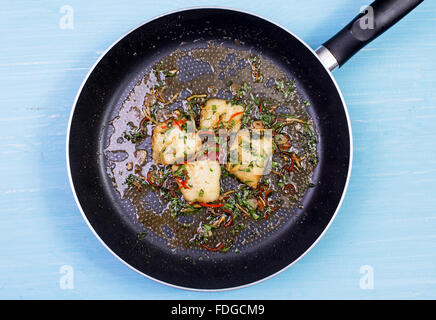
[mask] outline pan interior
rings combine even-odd
[[[164,16],[137,29],[125,37],[106,54],[89,77],[78,99],[71,124],[69,152],[73,184],[81,206],[90,224],[105,244],[118,256],[137,270],[152,277],[170,284],[191,288],[212,289],[235,287],[262,279],[280,270],[294,261],[313,244],[331,220],[342,195],[348,173],[349,157],[349,130],[341,99],[331,78],[310,51],[299,41],[280,28],[259,18],[238,12],[216,9],[196,9]],[[287,215],[288,219],[272,232],[268,232],[239,253],[229,252],[224,255],[195,250],[189,252],[168,247],[166,241],[158,237],[137,238],[143,227],[137,220],[135,210],[128,201],[121,198],[107,175],[107,160],[105,153],[112,130],[108,123],[115,117],[134,86],[138,83],[157,61],[183,46],[185,51],[208,45],[211,41],[244,51],[258,53],[272,61],[285,71],[288,77],[296,80],[298,91],[313,104],[308,110],[318,131],[319,141],[318,147],[319,161],[313,179],[316,186],[307,192],[302,200],[303,208],[294,207],[292,214]],[[210,71],[206,66],[198,65],[195,60],[186,60],[186,77],[193,77]],[[225,61],[227,55],[219,59]]]
[[[171,201],[166,201],[159,195],[160,191],[149,187],[133,186],[128,187],[125,181],[133,177],[147,181],[148,173],[152,173],[157,167],[152,158],[151,137],[153,126],[149,120],[147,126],[140,124],[152,106],[158,119],[170,118],[175,110],[189,111],[188,100],[196,94],[206,94],[212,98],[232,100],[231,87],[240,87],[244,82],[250,89],[250,94],[273,104],[275,114],[289,114],[306,123],[295,123],[291,126],[296,138],[287,152],[305,152],[308,166],[292,172],[293,193],[288,195],[282,194],[283,187],[277,187],[283,172],[278,162],[274,162],[277,168],[263,181],[270,180],[275,187],[274,201],[284,201],[279,210],[269,213],[266,219],[237,219],[236,214],[231,226],[214,229],[214,237],[207,242],[223,243],[224,251],[238,253],[246,247],[257,246],[258,241],[263,241],[284,222],[294,223],[305,209],[299,202],[309,185],[314,166],[309,159],[316,158],[316,149],[306,154],[309,141],[302,132],[306,130],[315,130],[305,104],[296,90],[285,100],[282,92],[276,88],[277,82],[286,80],[289,85],[288,75],[271,61],[254,53],[239,43],[198,42],[184,45],[154,65],[145,77],[136,83],[119,107],[117,106],[104,136],[105,146],[104,151],[108,175],[118,193],[113,195],[123,206],[126,218],[136,227],[138,220],[145,228],[137,233],[141,241],[150,241],[161,244],[164,239],[170,246],[171,254],[182,254],[196,259],[202,256],[207,259],[210,255],[204,248],[192,245],[186,249],[194,237],[200,225],[208,224],[208,213],[200,210],[194,214],[179,214],[172,216],[170,212]],[[221,181],[222,193],[233,192],[245,187],[233,176],[225,176]],[[136,128],[143,126],[144,130],[135,132],[143,139],[134,143],[127,133],[132,125]],[[161,84],[155,74],[171,72],[167,70],[177,70]],[[256,110],[257,116],[265,116],[268,108],[265,102],[262,112]],[[156,95],[161,99],[165,98],[164,102],[157,102]],[[272,160],[280,160],[282,156],[276,155]],[[256,190],[251,189],[250,194],[256,195]],[[258,80],[253,81],[253,70]],[[138,151],[142,157],[138,164]],[[123,202],[123,196],[129,200]],[[295,127],[300,128],[297,133]]]

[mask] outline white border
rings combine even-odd
[[[351,124],[346,104],[340,89],[337,84],[333,76],[327,67],[326,70],[335,85],[343,104],[349,130],[350,140],[350,154],[349,167],[346,181],[341,198],[334,214],[323,231],[313,244],[302,254],[290,264],[277,272],[254,282],[239,286],[221,289],[203,289],[184,287],[165,282],[150,276],[138,270],[126,262],[113,252],[99,236],[89,222],[81,206],[78,198],[76,194],[72,179],[69,158],[69,138],[72,120],[77,102],[83,88],[88,78],[102,58],[121,40],[130,33],[144,25],[152,21],[164,16],[175,13],[195,9],[221,9],[230,10],[251,15],[267,21],[275,25],[284,30],[302,43],[319,60],[321,64],[325,67],[314,50],[310,47],[301,39],[286,28],[262,16],[243,10],[225,7],[215,6],[197,6],[171,11],[161,15],[156,16],[144,22],[130,30],[115,41],[98,59],[93,65],[82,82],[74,101],[69,120],[66,138],[66,160],[69,182],[77,205],[84,219],[94,234],[107,250],[119,260],[131,269],[144,276],[159,283],[180,289],[204,292],[216,292],[227,291],[247,287],[261,282],[273,277],[289,268],[303,257],[313,248],[326,232],[335,218],[343,202],[349,183],[351,173],[353,154],[353,140],[351,128]]]

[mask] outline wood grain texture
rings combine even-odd
[[[436,299],[436,213],[435,205],[436,179],[436,40],[434,34],[436,27],[436,2],[426,1],[391,30],[384,34],[334,73],[349,108],[354,138],[354,161],[349,190],[338,216],[324,237],[312,251],[294,266],[275,277],[255,286],[228,292],[212,293],[189,292],[164,286],[142,277],[120,263],[98,242],[83,220],[75,203],[68,182],[65,161],[65,142],[68,118],[77,90],[92,64],[109,45],[124,33],[145,20],[168,11],[184,7],[210,4],[210,1],[82,1],[9,2],[4,5],[1,18],[0,75],[1,98],[0,122],[0,298],[55,299],[255,299],[259,298],[294,299]],[[346,24],[367,1],[332,0],[328,2],[317,0],[268,2],[257,0],[224,1],[215,4],[243,9],[259,14],[284,25],[315,48]],[[69,4],[74,10],[74,26],[72,30],[59,28],[60,8]],[[62,290],[60,268],[65,264],[74,268],[74,290]],[[374,289],[364,291],[359,284],[362,276],[360,267],[370,265],[374,271]]]

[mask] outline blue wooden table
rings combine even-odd
[[[275,277],[254,286],[226,292],[193,292],[168,287],[143,277],[128,268],[111,255],[94,236],[84,221],[76,205],[68,182],[65,155],[65,143],[68,119],[77,90],[91,66],[108,46],[131,28],[150,18],[178,8],[212,4],[208,1],[181,0],[93,1],[73,0],[32,1],[6,2],[0,14],[0,213],[0,298],[19,299],[280,299],[436,299],[436,38],[436,2],[428,0],[392,29],[380,37],[334,73],[349,109],[354,139],[354,161],[349,189],[340,212],[331,227],[313,250],[294,266]],[[370,3],[364,0],[341,0],[273,1],[249,0],[221,0],[214,4],[247,10],[269,18],[290,29],[314,48],[330,37],[358,13],[360,7]]]

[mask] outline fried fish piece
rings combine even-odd
[[[263,174],[267,174],[270,169],[270,165],[272,154],[272,134],[270,130],[255,129],[251,130],[243,129],[238,132],[230,147],[229,163],[227,165],[227,170],[244,183],[253,188],[256,188],[260,179]]]
[[[153,130],[152,141],[152,155],[154,162],[167,165],[185,161],[195,154],[195,152],[201,148],[201,139],[196,132],[194,120],[184,119],[170,119],[170,120],[157,124]]]
[[[244,107],[238,104],[233,105],[225,100],[221,99],[214,98],[207,101],[205,105],[201,110],[200,119],[200,129],[208,129],[223,128],[232,132],[236,132],[240,129],[241,125],[241,120],[243,116],[244,111]]]
[[[181,192],[185,199],[190,202],[205,202],[203,203],[212,202],[218,200],[220,196],[220,185],[221,167],[217,161],[205,159],[191,162],[181,165],[172,165],[173,175],[175,176]]]

